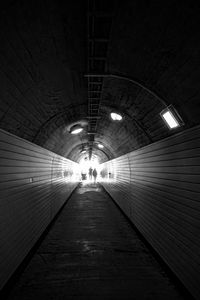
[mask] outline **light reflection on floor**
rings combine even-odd
[[[101,191],[101,188],[98,182],[96,183],[92,182],[94,181],[88,180],[84,180],[80,182],[80,187],[82,188],[78,189],[77,193],[80,194],[84,194],[84,193],[92,191],[99,192]]]

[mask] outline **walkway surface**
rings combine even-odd
[[[135,299],[139,300],[148,299],[156,300],[157,299],[164,300],[183,299],[179,292],[172,282],[168,277],[144,243],[139,239],[137,234],[124,216],[104,190],[98,185],[91,184],[77,188],[67,203],[21,276],[11,291],[9,295],[8,299],[32,300],[33,299],[56,299],[106,300],[110,299],[121,300]]]

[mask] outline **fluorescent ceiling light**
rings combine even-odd
[[[166,123],[169,128],[171,129],[179,127],[184,124],[183,121],[177,112],[173,107],[171,104],[170,106],[163,110],[160,114],[163,119]]]
[[[179,124],[174,117],[170,111],[168,111],[164,113],[163,116],[163,117],[169,126],[170,128],[174,128],[179,126]]]
[[[78,129],[73,129],[71,132],[71,134],[76,134],[80,133],[83,129],[84,128],[76,128]]]
[[[73,134],[77,134],[83,131],[83,127],[81,127],[81,126],[77,124],[77,125],[72,126],[71,130],[70,128],[70,133]]]
[[[87,152],[85,151],[87,150],[82,150],[81,152],[82,154]]]
[[[121,121],[122,119],[122,115],[121,115],[117,113],[112,112],[110,115],[112,119],[112,120],[117,121]]]
[[[99,148],[101,149],[105,147],[103,145],[99,143],[98,145],[98,149]]]

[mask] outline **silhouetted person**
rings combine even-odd
[[[89,171],[89,179],[92,180],[93,170],[90,166]]]
[[[86,180],[87,178],[87,176],[85,172],[82,172],[81,174],[82,180]]]
[[[94,167],[93,174],[92,172],[94,179],[94,183],[96,183],[97,173],[97,171]]]

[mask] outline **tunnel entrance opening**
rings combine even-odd
[[[79,163],[81,175],[81,180],[82,184],[95,183],[100,180],[101,166],[99,163],[99,160],[97,156],[93,155],[92,156],[90,160],[88,156],[83,157],[80,161]]]

